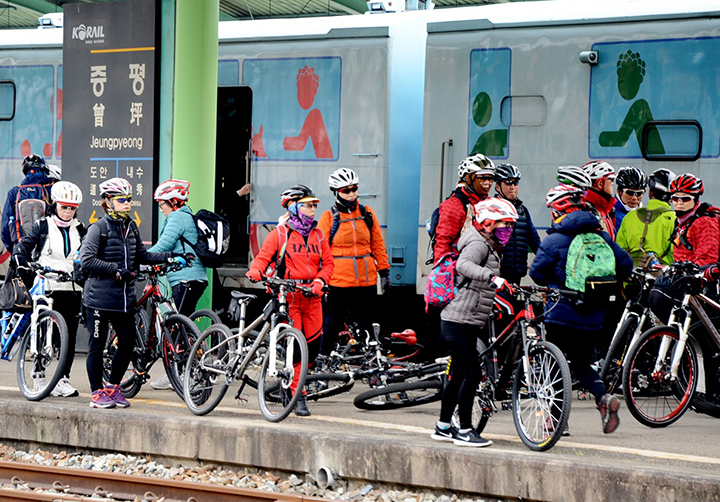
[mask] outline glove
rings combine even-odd
[[[176,258],[180,258],[186,262],[188,266],[192,265],[195,259],[195,255],[191,253],[171,253],[171,257],[170,260],[174,260]]]
[[[249,269],[245,274],[248,279],[252,282],[254,283],[259,282],[262,278],[262,274],[260,270],[258,269]]]
[[[717,282],[720,277],[720,269],[717,263],[706,268],[703,273],[703,278],[706,282],[713,283]]]
[[[18,254],[13,255],[13,260],[16,266],[19,267],[27,267],[28,264],[27,259],[23,254],[18,253]]]
[[[508,281],[502,278],[494,275],[491,279],[492,284],[497,291],[503,290],[504,289],[508,291],[511,295],[514,294],[514,290]]]
[[[313,294],[321,298],[324,293],[323,289],[325,285],[323,281],[320,279],[315,279],[312,283],[311,289]]]
[[[116,273],[116,280],[119,280],[125,282],[131,282],[135,277],[135,273],[131,270],[123,268],[124,269],[119,269]]]
[[[392,285],[390,277],[390,273],[389,269],[379,270],[378,273],[380,276],[381,284],[381,288],[384,295],[388,295]]]

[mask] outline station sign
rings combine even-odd
[[[99,186],[103,181],[115,177],[126,178],[133,185],[132,218],[138,224],[143,240],[148,241],[154,237],[153,191],[157,181],[155,125],[156,90],[159,79],[156,44],[156,6],[154,0],[128,0],[112,2],[64,4],[63,72],[63,179],[77,183],[83,191],[84,199],[78,217],[84,222],[92,223],[105,215],[101,205]]]

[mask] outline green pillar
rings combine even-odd
[[[173,120],[172,177],[191,181],[189,205],[196,211],[202,208],[214,209],[215,156],[218,74],[218,40],[219,0],[176,0],[174,93]],[[210,284],[197,308],[207,307],[211,304],[212,277],[209,273]]]

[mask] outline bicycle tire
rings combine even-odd
[[[146,310],[140,309],[135,312],[135,325],[136,335],[135,346],[132,353],[130,364],[124,376],[121,380],[120,385],[121,390],[124,397],[129,399],[135,397],[139,392],[145,380],[138,375],[147,373],[143,362],[144,354],[147,350],[146,346],[148,334],[150,327],[150,320]],[[103,352],[103,377],[104,381],[109,382],[112,363],[117,347],[117,336],[110,323],[108,326],[108,337],[105,348]]]
[[[438,379],[427,379],[407,382],[395,383],[382,387],[371,389],[356,396],[354,400],[355,407],[365,410],[390,410],[415,406],[436,402],[442,398],[443,382]]]
[[[637,421],[646,426],[654,428],[665,427],[680,419],[690,405],[697,383],[697,373],[698,363],[692,336],[688,337],[680,362],[677,379],[673,381],[668,379],[673,350],[679,340],[678,329],[663,326],[646,331],[627,355],[627,363],[624,368],[622,382],[626,404],[630,412]],[[660,344],[664,339],[669,341],[669,346],[658,371],[655,370]]]
[[[258,397],[261,412],[266,420],[273,422],[279,422],[286,418],[294,408],[301,394],[307,374],[308,360],[308,349],[306,339],[302,332],[294,328],[282,328],[277,335],[277,343],[275,347],[268,346],[268,353],[263,362],[258,383]],[[283,394],[282,399],[277,400],[270,398],[266,389],[272,389],[276,385]],[[275,370],[278,375],[273,375],[270,366],[270,350],[275,350]],[[300,372],[296,384],[296,390],[292,393],[293,381],[296,372]],[[299,358],[294,354],[299,351]],[[293,357],[290,361],[290,353]],[[297,357],[299,363],[295,361]]]
[[[19,388],[24,397],[30,401],[38,401],[43,399],[51,393],[62,376],[63,369],[67,361],[69,338],[67,325],[61,314],[52,310],[44,310],[39,314],[37,322],[37,347],[36,354],[30,353],[31,335],[31,327],[29,322],[22,334],[20,351],[17,356],[17,379]],[[52,341],[50,348],[45,345],[49,337]],[[38,375],[37,387],[33,374]]]
[[[622,378],[622,367],[628,346],[633,334],[636,330],[639,319],[633,315],[628,317],[623,323],[621,327],[618,335],[612,342],[603,361],[600,376],[606,386],[608,393],[614,394],[617,389]]]
[[[163,325],[164,336],[163,337],[163,349],[162,354],[163,364],[170,383],[173,389],[180,398],[184,400],[183,383],[183,376],[188,356],[191,349],[197,340],[200,338],[201,334],[193,321],[186,316],[179,314],[171,314],[165,321]]]
[[[183,398],[189,410],[195,415],[202,416],[207,414],[214,410],[224,397],[232,379],[229,366],[235,349],[235,339],[229,329],[221,323],[208,327],[203,334],[198,338],[189,353],[183,384]]]
[[[204,332],[204,330],[211,326],[215,324],[222,324],[222,321],[217,313],[210,309],[199,309],[188,316],[190,320],[194,322],[200,333]]]
[[[533,451],[546,451],[553,447],[562,436],[567,424],[571,410],[572,382],[569,366],[561,350],[550,342],[540,341],[530,347],[528,353],[528,373],[532,382],[527,382],[522,360],[515,369],[513,381],[512,398],[513,419],[517,433],[524,444]]]

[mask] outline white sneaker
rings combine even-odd
[[[33,381],[34,389],[36,391],[41,391],[46,387],[47,383],[44,373],[33,372],[31,376]]]
[[[167,375],[166,375],[156,380],[149,385],[156,390],[168,390],[172,389],[172,386]]]
[[[68,377],[62,377],[59,381],[52,392],[52,395],[58,397],[73,397],[79,395],[79,391],[72,386],[69,381]]]

